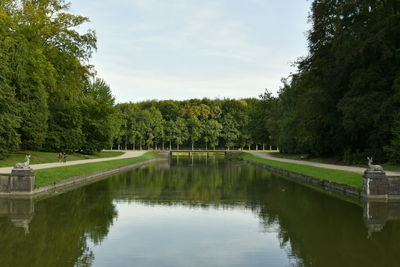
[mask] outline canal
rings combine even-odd
[[[26,199],[0,199],[0,266],[149,266],[371,266],[397,266],[400,261],[400,221],[375,218],[368,212],[368,220],[365,219],[365,205],[348,202],[295,183],[272,174],[266,170],[252,165],[217,157],[174,158],[170,162],[165,161],[138,168],[89,185],[56,195],[34,200]]]

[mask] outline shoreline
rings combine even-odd
[[[264,162],[258,162],[240,157],[239,158],[243,161],[250,164],[255,165],[262,168],[267,169],[271,172],[278,175],[282,178],[298,183],[311,188],[315,190],[335,196],[335,197],[344,198],[349,201],[354,202],[354,201],[359,202],[363,197],[363,192],[362,188],[349,185],[328,180],[320,178],[281,168],[269,165]],[[255,156],[259,159],[263,159],[263,158]]]
[[[165,160],[166,159],[161,157],[159,158],[154,158],[125,165],[91,173],[67,178],[46,185],[40,186],[35,186],[34,190],[30,192],[22,192],[0,193],[0,197],[37,197],[45,195],[61,193],[85,185],[107,178],[115,174],[145,165],[153,162]]]

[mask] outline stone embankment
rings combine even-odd
[[[117,157],[85,160],[73,161],[66,164],[60,163],[52,163],[31,165],[32,168],[22,169],[13,169],[10,167],[12,173],[0,173],[0,196],[34,196],[62,191],[79,186],[103,179],[114,174],[147,164],[162,159],[158,158],[150,159],[130,164],[96,172],[88,174],[73,177],[62,180],[40,187],[35,186],[35,178],[34,169],[40,169],[82,164],[88,163],[121,159],[137,157],[142,155],[147,151],[129,151],[123,155]]]
[[[291,171],[286,170],[264,164],[265,163],[257,163],[252,161],[244,160],[247,162],[269,170],[269,171],[273,172],[293,181],[319,189],[326,192],[338,195],[354,200],[360,200],[363,195],[362,189],[343,184],[338,183],[313,177]]]
[[[363,188],[358,188],[351,186],[309,176],[271,166],[264,163],[256,163],[249,161],[248,162],[260,166],[297,182],[321,189],[326,192],[336,194],[353,199],[375,199],[400,200],[400,173],[396,172],[370,171],[357,167],[317,163],[313,162],[287,159],[273,157],[270,153],[262,152],[250,152],[255,156],[271,160],[305,165],[335,170],[340,170],[353,172],[363,174],[364,182]]]

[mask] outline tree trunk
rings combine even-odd
[[[162,145],[162,150],[165,150],[165,144],[163,140]]]
[[[142,145],[140,145],[140,150],[142,150]]]
[[[265,144],[263,144],[263,145],[262,148],[263,146],[262,150],[265,150]]]
[[[248,145],[248,149],[250,152],[251,147],[252,146]]]
[[[169,141],[169,149],[171,152],[172,148],[172,143],[173,142]]]
[[[206,151],[208,148],[207,142],[206,141]]]
[[[256,152],[258,149],[258,143],[256,146]]]
[[[177,150],[179,150],[179,144],[177,144]]]
[[[192,141],[192,150],[194,150],[194,143]]]

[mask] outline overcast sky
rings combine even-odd
[[[110,86],[118,102],[137,101],[152,99],[159,99],[220,98],[228,97],[233,98],[256,97],[267,88],[272,92],[279,90],[281,77],[286,77],[295,70],[291,65],[297,58],[308,54],[305,34],[309,27],[307,23],[310,1],[304,0],[71,0],[71,9],[73,13],[90,17],[91,22],[88,26],[96,31],[98,40],[98,50],[91,61],[97,71],[99,77],[103,78]]]

